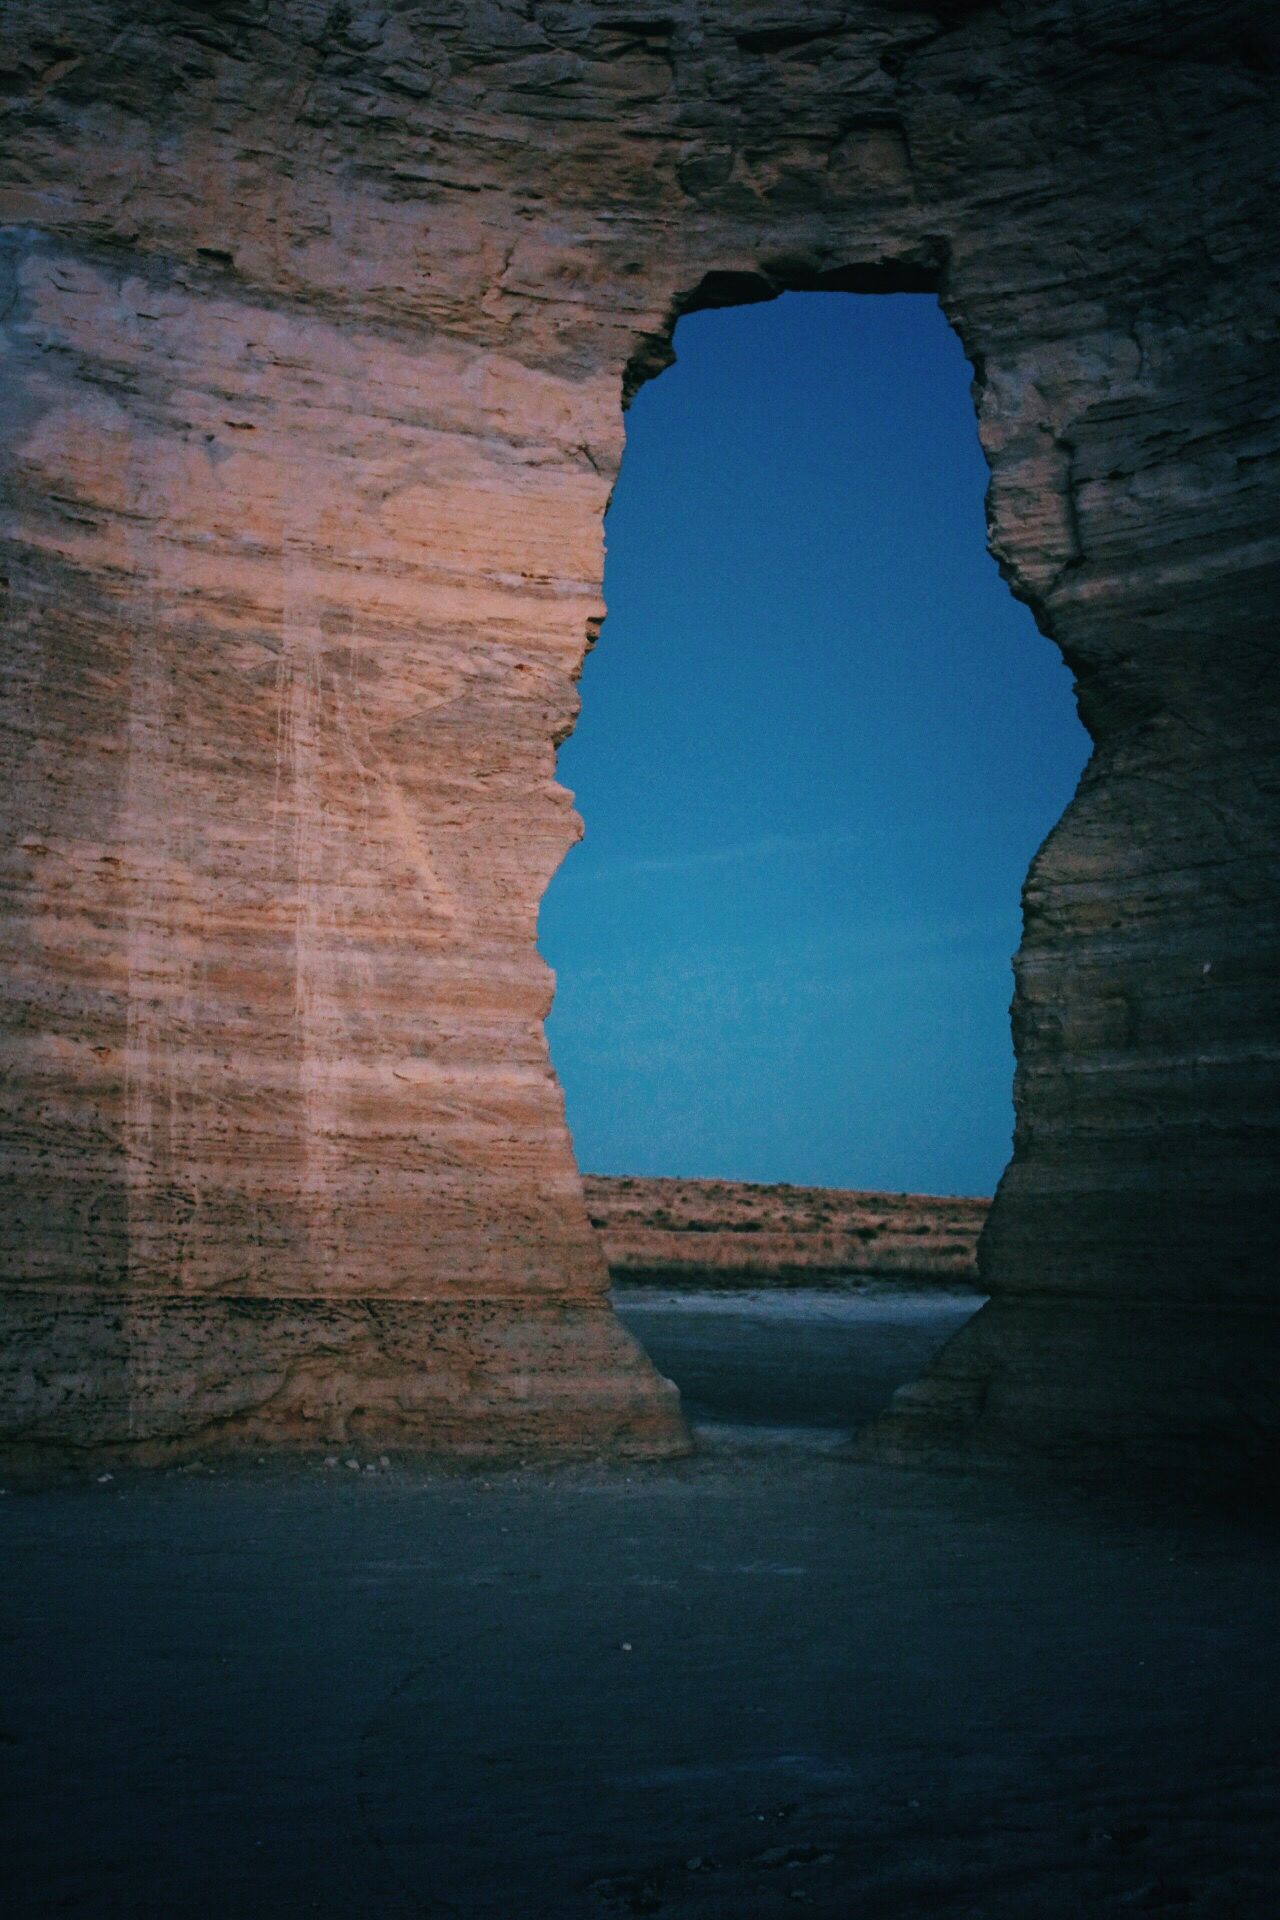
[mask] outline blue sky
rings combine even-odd
[[[1019,941],[1019,889],[1032,853],[1065,807],[1089,750],[1061,658],[1003,584],[985,547],[981,458],[963,353],[932,296],[807,295],[687,317],[676,328],[677,364],[641,391],[628,416],[627,452],[607,522],[606,626],[582,674],[582,716],[558,763],[587,825],[543,901],[539,944],[558,977],[548,1032],[580,1164],[586,1171],[694,1175],[915,1191],[990,1193],[1008,1156],[1011,1130],[1010,957]]]

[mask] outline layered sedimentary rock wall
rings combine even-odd
[[[613,1282],[710,1287],[864,1284],[873,1280],[936,1287],[976,1287],[977,1241],[991,1203],[987,1199],[844,1190],[713,1180],[587,1176],[583,1177],[588,1217],[599,1236]]]
[[[539,896],[579,826],[553,768],[600,605],[602,515],[623,449],[622,396],[665,364],[680,311],[799,287],[937,289],[972,359],[995,556],[1069,659],[1096,749],[1075,801],[1031,869],[1015,1000],[1017,1144],[982,1243],[983,1284],[996,1298],[883,1441],[898,1451],[1236,1447],[1274,1422],[1274,1397],[1235,1368],[1272,1338],[1270,1186],[1274,1167],[1276,406],[1276,35],[1256,8],[1198,0],[795,0],[396,0],[10,1],[3,27],[4,670],[2,896],[5,1033],[0,1425],[9,1447],[163,1448],[364,1433],[429,1445],[664,1448],[682,1443],[674,1400],[612,1320],[541,1028],[552,985],[533,945]]]

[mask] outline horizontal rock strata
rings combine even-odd
[[[889,1410],[859,1436],[855,1451],[865,1461],[951,1469],[1040,1470],[1045,1467],[1092,1486],[1110,1486],[1118,1477],[1225,1506],[1274,1508],[1276,1489],[1274,1438],[1276,1382],[1280,1364],[1280,1330],[1270,1309],[1223,1314],[1216,1304],[1193,1306],[1173,1302],[1154,1315],[1149,1303],[1093,1301],[1085,1312],[1071,1299],[1027,1301],[993,1297],[947,1342],[922,1379],[897,1390]]]
[[[688,1450],[676,1389],[656,1376],[642,1351],[603,1302],[531,1302],[519,1312],[490,1299],[449,1303],[386,1298],[132,1296],[105,1303],[84,1292],[32,1291],[0,1297],[0,1399],[10,1426],[6,1458],[28,1467],[44,1458],[160,1461],[253,1446],[306,1453],[337,1444],[468,1455],[663,1456]]]
[[[977,1286],[977,1240],[991,1203],[985,1199],[871,1192],[710,1180],[585,1176],[584,1185],[589,1220],[599,1235],[614,1283],[709,1287],[857,1284],[878,1278],[903,1284],[969,1288]]]
[[[1173,1351],[1124,1336],[1129,1366],[1106,1377],[1171,1450],[1257,1427],[1233,1402],[1228,1359],[1273,1308],[1278,1029],[1276,604],[1280,586],[1277,36],[1259,9],[1199,0],[796,0],[330,3],[326,0],[9,0],[1,29],[0,352],[3,356],[0,950],[4,1000],[0,1273],[12,1334],[0,1442],[128,1446],[157,1422],[208,1439],[228,1404],[205,1342],[184,1386],[191,1327],[255,1329],[223,1435],[295,1437],[298,1356],[340,1335],[318,1432],[366,1404],[368,1425],[451,1449],[529,1392],[518,1444],[562,1445],[573,1394],[537,1388],[542,1372],[578,1380],[580,1434],[611,1444],[625,1399],[656,1448],[680,1442],[670,1395],[629,1349],[600,1336],[605,1287],[542,1030],[552,982],[534,947],[539,896],[579,828],[553,759],[577,712],[576,674],[601,617],[602,518],[623,450],[622,398],[667,363],[679,313],[794,288],[936,290],[973,363],[993,554],[1073,668],[1095,750],[1076,799],[1029,874],[1015,1000],[1017,1139],[980,1248],[983,1285],[1001,1304],[970,1373],[1053,1364],[1053,1399],[1007,1399],[999,1446],[1030,1449],[1095,1417],[1093,1347],[1118,1299],[1165,1327],[1173,1304],[1223,1316],[1193,1437],[1172,1408]],[[981,1392],[947,1442],[989,1452]],[[418,1328],[392,1356],[372,1322]],[[419,1401],[388,1378],[440,1375]]]

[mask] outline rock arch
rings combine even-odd
[[[344,1435],[446,1448],[664,1451],[684,1444],[674,1400],[611,1319],[541,1029],[551,986],[533,945],[538,898],[576,828],[553,767],[599,600],[602,513],[622,451],[620,392],[660,367],[681,310],[800,286],[937,287],[974,365],[994,554],[1072,665],[1095,750],[1076,799],[1031,868],[1015,1005],[1018,1138],[982,1250],[992,1304],[873,1437],[893,1457],[1058,1453],[1238,1461],[1274,1427],[1270,1196],[1274,1174],[1275,712],[1269,629],[1276,588],[1275,37],[1244,8],[1201,0],[1015,0],[817,5],[411,0],[382,9],[291,0],[131,3],[15,1],[5,29],[10,168],[2,198],[8,380],[5,968],[8,1014],[0,1427],[9,1451],[328,1443]]]

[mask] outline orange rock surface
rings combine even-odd
[[[918,0],[515,4],[9,0],[1,31],[5,164],[0,173],[0,345],[5,367],[1,902],[4,1182],[0,1219],[0,1443],[16,1451],[320,1444],[352,1432],[429,1447],[664,1450],[684,1444],[674,1397],[613,1320],[541,1026],[553,985],[534,945],[540,894],[579,828],[554,757],[577,712],[576,674],[601,617],[602,517],[623,451],[623,396],[665,364],[681,311],[799,288],[936,289],[973,362],[993,554],[1072,665],[1095,750],[1076,799],[1031,868],[1015,997],[1017,1141],[982,1244],[985,1308],[892,1443],[901,1450],[1233,1449],[1275,1432],[1274,1380],[1247,1370],[1274,1339],[1276,699],[1269,674],[1277,583],[1276,36],[1256,11],[1197,0]]]

